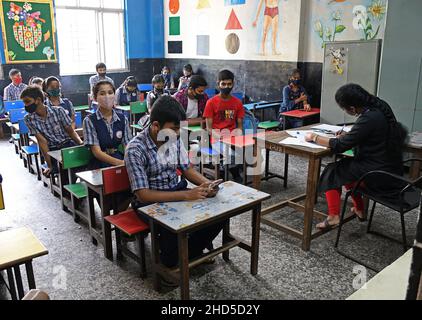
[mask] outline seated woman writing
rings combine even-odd
[[[348,114],[358,118],[351,131],[333,138],[324,137],[314,133],[307,134],[306,141],[312,141],[320,145],[328,147],[335,153],[342,153],[353,148],[354,152],[354,158],[345,158],[337,162],[329,164],[325,169],[320,179],[319,192],[325,192],[328,206],[328,218],[316,226],[322,230],[339,224],[340,202],[343,185],[348,190],[352,189],[361,176],[373,170],[381,170],[400,175],[403,174],[402,161],[402,152],[406,131],[398,121],[389,105],[384,101],[372,95],[360,86],[356,84],[347,84],[338,90],[335,97],[337,104]],[[352,197],[353,203],[352,212],[363,221],[364,207],[362,197],[356,195]],[[394,193],[393,189],[401,186],[388,186],[388,192]],[[377,189],[382,186],[382,182],[378,181],[374,185]]]

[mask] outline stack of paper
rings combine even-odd
[[[352,128],[351,126],[346,127],[331,125],[326,124],[322,124],[311,128],[314,129],[324,131],[327,133],[330,133],[335,134],[343,130],[345,132],[350,132]]]
[[[293,145],[305,147],[316,149],[327,149],[327,148],[311,142],[307,142],[299,138],[289,137],[280,142],[280,144],[291,145]]]

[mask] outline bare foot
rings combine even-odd
[[[351,212],[357,216],[358,218],[363,219],[364,219],[364,216],[362,211],[357,210],[357,208],[353,207],[351,208]]]
[[[324,221],[316,225],[317,228],[320,229],[325,229],[330,226],[335,226],[339,224],[340,220],[339,216],[328,216],[328,218]],[[328,227],[327,225],[328,223]]]

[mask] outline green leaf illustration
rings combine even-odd
[[[346,28],[346,26],[342,25],[338,25],[335,30],[335,33],[339,33],[343,32]]]

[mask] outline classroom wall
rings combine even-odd
[[[128,61],[128,72],[110,73],[109,75],[115,82],[118,87],[128,75],[135,75],[141,83],[149,83],[153,74],[161,70],[164,54],[163,7],[162,1],[142,0],[125,0],[125,9],[126,49]],[[1,96],[3,93],[3,88],[9,84],[8,73],[10,69],[17,67],[22,71],[23,79],[26,84],[33,75],[44,77],[52,75],[60,75],[60,44],[58,41],[57,46],[59,54],[59,63],[45,64],[4,64],[4,50],[1,50],[1,58],[4,80],[0,80]],[[59,77],[62,83],[65,96],[71,99],[75,105],[86,104],[89,91],[89,86],[88,79],[94,73],[82,75],[72,75]],[[3,48],[3,41],[0,39],[1,48]]]
[[[180,77],[184,63],[191,63],[195,71],[205,76],[207,80],[214,84],[217,72],[223,67],[231,69],[237,74],[236,90],[244,90],[247,95],[257,100],[280,100],[281,88],[287,83],[287,76],[292,69],[298,67],[302,70],[305,85],[313,98],[312,105],[320,107],[320,100],[323,54],[323,41],[334,40],[355,40],[367,38],[383,38],[387,5],[387,0],[279,0],[279,18],[276,49],[279,54],[272,54],[272,30],[268,33],[265,55],[262,51],[264,6],[259,13],[256,27],[253,26],[260,0],[194,0],[190,1],[164,0],[164,11],[165,53],[166,61]],[[364,17],[369,19],[364,29],[358,27],[358,18]],[[369,12],[378,12],[377,8],[381,10],[382,14],[375,16]],[[363,11],[361,15],[355,17],[357,10]],[[369,24],[374,30],[370,35]]]

